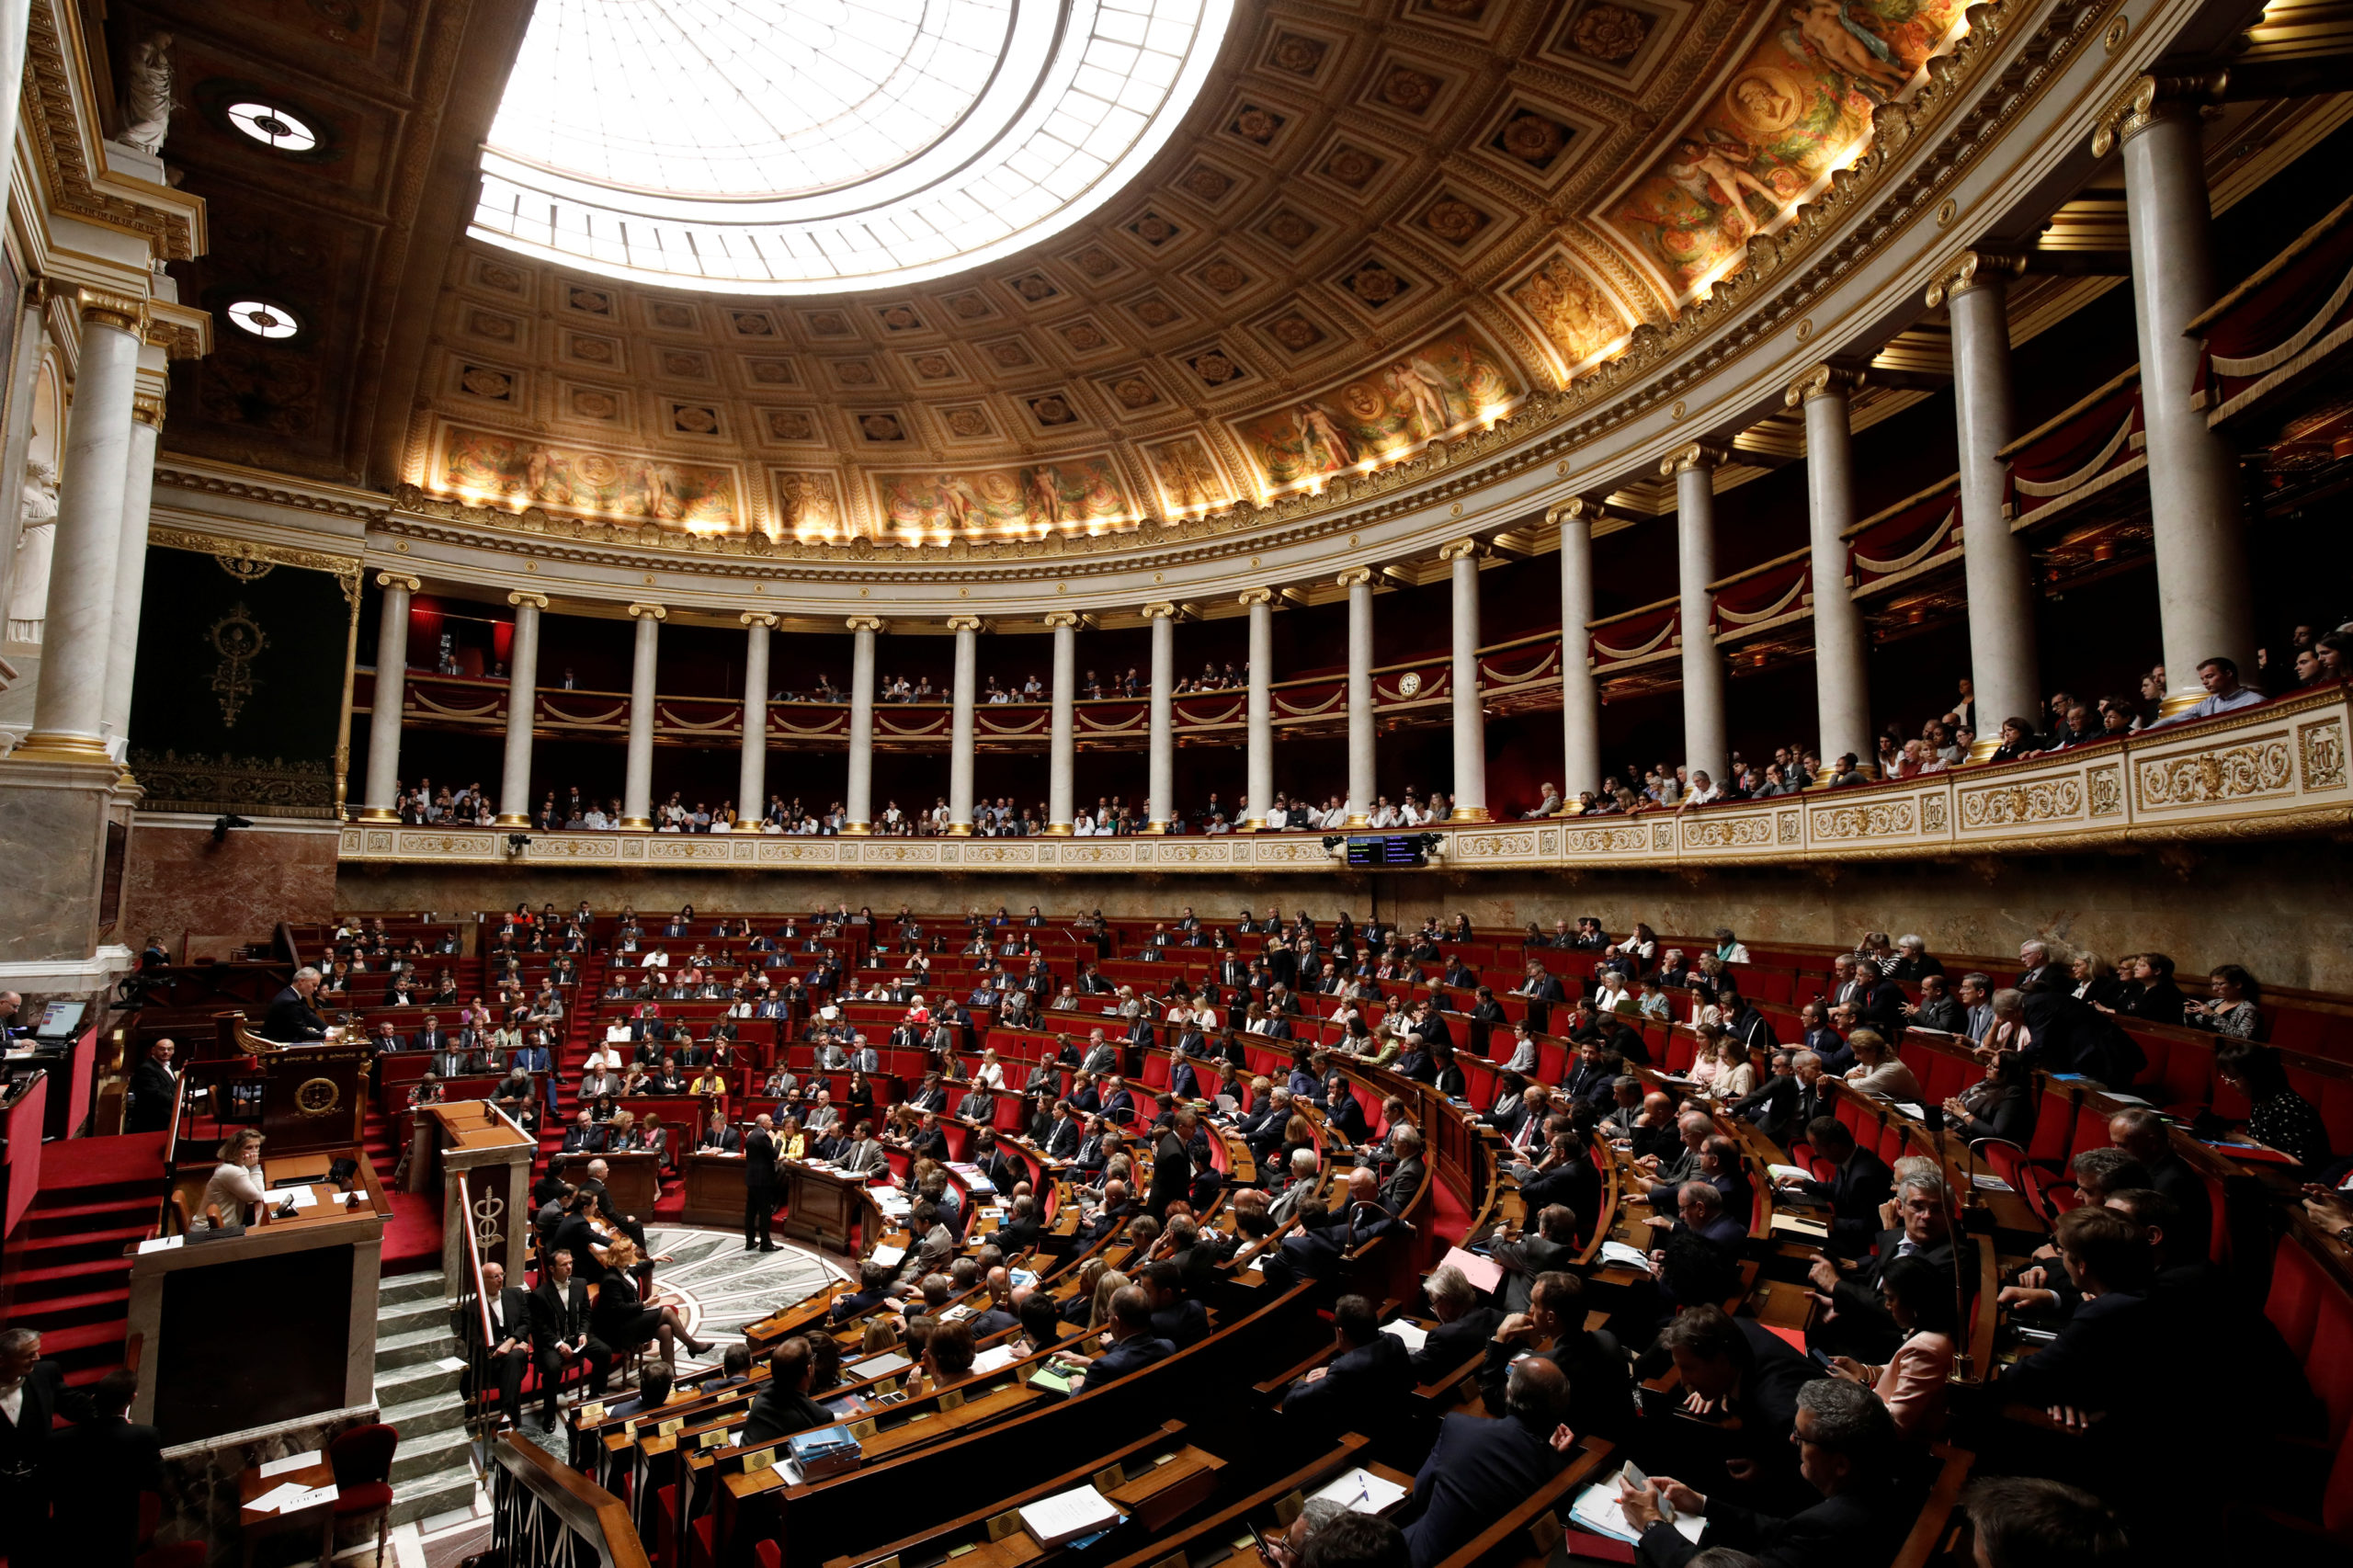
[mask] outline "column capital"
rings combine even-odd
[[[658,604],[632,602],[626,607],[627,614],[634,619],[649,617],[657,621],[666,620],[666,607]]]
[[[759,626],[772,630],[779,624],[779,618],[777,613],[768,611],[744,611],[739,616],[739,622],[746,627]]]
[[[1671,477],[1697,470],[1711,470],[1727,463],[1732,456],[1729,450],[1712,443],[1694,442],[1662,459],[1659,472],[1663,477]]]
[[[548,607],[549,599],[546,595],[524,590],[515,590],[506,595],[506,603],[518,608],[528,604],[543,610]]]
[[[400,573],[385,571],[378,574],[376,579],[378,585],[388,588],[397,585],[412,594],[421,590],[421,582],[417,577]]]
[[[1077,612],[1064,611],[1047,612],[1040,619],[1046,627],[1057,629],[1066,627],[1074,629],[1086,622],[1086,618]]]
[[[879,633],[887,630],[887,623],[882,618],[868,615],[857,615],[846,618],[846,628],[853,632],[872,632]]]
[[[143,336],[148,320],[148,306],[146,301],[126,294],[84,287],[76,290],[76,307],[81,319],[85,323],[108,326],[138,336]]]
[[[1369,585],[1374,576],[1370,567],[1358,567],[1345,570],[1337,574],[1336,581],[1341,587],[1351,587],[1360,585]]]
[[[1941,307],[1948,300],[1978,288],[2001,286],[2025,271],[2027,258],[2021,254],[1981,247],[1961,252],[1943,267],[1927,291],[1926,303],[1930,310]]]
[[[1867,371],[1823,362],[1810,369],[1792,381],[1785,391],[1785,406],[1793,408],[1816,398],[1834,395],[1847,396],[1866,384]]]
[[[1557,527],[1565,521],[1582,521],[1589,523],[1600,523],[1609,519],[1603,505],[1583,496],[1573,496],[1547,509],[1544,521],[1550,526]]]
[[[134,395],[133,405],[133,417],[136,422],[158,430],[162,427],[165,415],[165,403],[163,395],[141,392]]]
[[[1149,619],[1175,619],[1180,613],[1178,607],[1174,602],[1161,601],[1143,605],[1141,612]]]
[[[968,615],[957,615],[947,618],[946,624],[949,631],[955,632],[978,632],[985,630],[986,624],[983,618]]]
[[[1263,604],[1270,604],[1274,597],[1271,588],[1259,587],[1244,591],[1237,596],[1237,602],[1246,607]]]
[[[1462,558],[1474,558],[1481,548],[1477,539],[1466,537],[1453,540],[1440,546],[1438,552],[1439,560],[1448,561]]]
[[[2097,117],[2091,144],[2094,156],[2104,157],[2118,145],[2165,119],[2208,119],[2219,115],[2230,74],[2226,68],[2196,74],[2177,76],[2139,75]]]

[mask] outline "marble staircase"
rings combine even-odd
[[[400,1439],[392,1471],[394,1497],[391,1519],[396,1525],[472,1507],[476,1494],[476,1473],[464,1420],[460,1370],[444,1364],[460,1358],[460,1344],[451,1329],[443,1272],[408,1272],[384,1281],[381,1290],[374,1387],[381,1419],[399,1430]]]

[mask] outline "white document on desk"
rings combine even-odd
[[[1646,1253],[1628,1244],[1613,1240],[1603,1241],[1598,1256],[1602,1262],[1618,1264],[1647,1273],[1652,1272],[1652,1264]]]
[[[321,1506],[331,1504],[339,1497],[339,1486],[335,1483],[331,1482],[315,1489],[296,1488],[297,1494],[290,1498],[280,1505],[280,1512],[289,1514]]]
[[[906,1255],[906,1248],[884,1244],[876,1246],[870,1254],[870,1261],[881,1267],[892,1267],[903,1262]]]
[[[1360,1467],[1349,1471],[1311,1495],[1336,1503],[1352,1511],[1371,1514],[1384,1513],[1409,1495],[1408,1489]]]
[[[313,1187],[306,1185],[269,1189],[266,1194],[266,1201],[272,1207],[281,1206],[290,1201],[297,1210],[317,1207],[318,1200]]]
[[[1627,1519],[1619,1500],[1626,1473],[1622,1470],[1580,1493],[1570,1506],[1570,1523],[1589,1532],[1630,1542],[1637,1541],[1641,1537]],[[1706,1527],[1704,1517],[1686,1515],[1677,1517],[1671,1527],[1688,1541],[1697,1544]]]
[[[1120,1510],[1091,1484],[1057,1494],[1020,1507],[1018,1511],[1023,1525],[1040,1546],[1051,1546],[1112,1527],[1122,1519]]]
[[[260,1477],[267,1479],[291,1471],[311,1467],[323,1461],[320,1450],[311,1450],[264,1463],[259,1468]]]
[[[1008,1343],[980,1351],[973,1358],[972,1371],[972,1376],[985,1376],[1010,1365],[1020,1357],[1016,1345]]]
[[[1392,1335],[1403,1342],[1409,1352],[1420,1352],[1429,1337],[1429,1331],[1415,1323],[1402,1319],[1382,1325],[1382,1332]]]

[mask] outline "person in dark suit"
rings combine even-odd
[[[742,1429],[741,1445],[749,1446],[768,1443],[784,1437],[834,1424],[835,1418],[808,1395],[814,1363],[807,1338],[795,1335],[781,1342],[769,1356],[771,1377],[754,1399]]]
[[[1396,1164],[1378,1189],[1378,1200],[1391,1215],[1400,1217],[1423,1186],[1427,1172],[1424,1157],[1425,1142],[1420,1130],[1409,1124],[1393,1127],[1388,1142]]]
[[[1008,1257],[1014,1257],[1037,1247],[1042,1229],[1036,1213],[1036,1200],[1031,1195],[1024,1194],[1012,1199],[1008,1210],[1008,1218],[990,1238]]]
[[[541,1398],[540,1426],[550,1428],[555,1426],[558,1388],[565,1371],[574,1360],[585,1359],[591,1396],[602,1396],[614,1358],[612,1351],[589,1330],[590,1304],[585,1283],[574,1276],[574,1256],[568,1249],[557,1248],[546,1254],[541,1279],[529,1297],[529,1313]]]
[[[2165,1120],[2151,1109],[2133,1106],[2110,1117],[2108,1128],[2112,1143],[2132,1156],[2148,1174],[2150,1188],[2162,1193],[2177,1206],[2177,1217],[2168,1232],[2168,1249],[2176,1261],[2184,1263],[2207,1259],[2211,1256],[2213,1221],[2212,1196],[2205,1180],[2174,1152]]]
[[[1384,1419],[1392,1419],[1414,1385],[1410,1356],[1402,1339],[1381,1330],[1376,1304],[1363,1295],[1342,1295],[1334,1305],[1335,1355],[1326,1365],[1309,1371],[1290,1386],[1280,1403],[1285,1417],[1301,1423],[1302,1430],[1320,1439],[1343,1433],[1376,1431]]]
[[[1057,1358],[1061,1363],[1085,1369],[1071,1391],[1074,1396],[1096,1390],[1176,1354],[1176,1346],[1152,1332],[1153,1297],[1146,1290],[1131,1284],[1114,1292],[1108,1331],[1113,1343],[1101,1356],[1090,1361],[1065,1354]]]
[[[1543,1156],[1534,1166],[1517,1166],[1523,1203],[1538,1211],[1556,1204],[1569,1208],[1583,1221],[1588,1216],[1598,1216],[1602,1205],[1603,1179],[1587,1153],[1587,1147],[1573,1131],[1554,1133],[1546,1145]]]
[[[1959,1240],[1964,1260],[1956,1267],[1953,1197],[1940,1177],[1931,1172],[1907,1175],[1893,1191],[1899,1227],[1876,1233],[1869,1256],[1847,1261],[1819,1256],[1809,1269],[1818,1305],[1808,1331],[1808,1347],[1883,1364],[1904,1336],[1883,1302],[1881,1283],[1887,1266],[1900,1256],[1915,1256],[1949,1279],[1976,1281],[1976,1242],[1972,1237]]]
[[[1696,1484],[1748,1506],[1785,1512],[1802,1505],[1804,1495],[1791,1441],[1800,1389],[1827,1373],[1756,1319],[1733,1319],[1713,1303],[1688,1305],[1671,1321],[1658,1341],[1672,1360],[1679,1386],[1665,1394],[1643,1393],[1647,1415],[1636,1428],[1632,1456],[1651,1473],[1700,1478]]]
[[[125,1133],[162,1132],[168,1128],[179,1088],[179,1076],[172,1065],[176,1044],[167,1038],[154,1041],[132,1077],[128,1091],[128,1106],[123,1125]]]
[[[1557,1270],[1538,1276],[1531,1289],[1528,1312],[1507,1314],[1496,1327],[1478,1375],[1483,1402],[1490,1414],[1500,1415],[1506,1409],[1506,1374],[1524,1351],[1554,1364],[1565,1374],[1570,1392],[1565,1419],[1579,1433],[1621,1441],[1632,1423],[1633,1410],[1627,1358],[1617,1339],[1606,1330],[1587,1330],[1582,1302],[1583,1280],[1575,1274]]]
[[[1455,1266],[1447,1263],[1433,1270],[1424,1282],[1424,1290],[1438,1325],[1429,1332],[1421,1348],[1413,1353],[1410,1365],[1415,1381],[1427,1382],[1462,1369],[1469,1361],[1482,1355],[1505,1314],[1499,1309],[1477,1304],[1476,1294],[1467,1277]]]
[[[1185,1272],[1176,1262],[1165,1259],[1153,1262],[1142,1270],[1142,1284],[1154,1300],[1150,1329],[1154,1335],[1181,1349],[1207,1339],[1212,1329],[1205,1303],[1187,1296]]]
[[[1193,1173],[1189,1147],[1199,1119],[1189,1107],[1177,1110],[1169,1127],[1154,1144],[1152,1172],[1143,1209],[1154,1218],[1164,1221],[1170,1204],[1187,1199]]]
[[[700,1151],[735,1153],[744,1152],[745,1138],[742,1131],[729,1123],[723,1111],[713,1110],[697,1145]]]
[[[1415,1516],[1405,1528],[1405,1540],[1413,1568],[1426,1568],[1441,1562],[1520,1504],[1568,1462],[1575,1429],[1569,1422],[1570,1380],[1555,1363],[1532,1356],[1513,1367],[1505,1388],[1503,1418],[1492,1420],[1460,1413],[1444,1417],[1437,1441],[1416,1476],[1410,1507]]]
[[[771,1117],[763,1112],[744,1142],[746,1164],[745,1174],[745,1203],[744,1218],[745,1251],[777,1251],[769,1232],[775,1203],[778,1151]]]
[[[846,1323],[884,1301],[888,1298],[896,1277],[895,1267],[868,1261],[860,1266],[859,1290],[835,1298],[830,1310],[828,1321],[835,1324]]]
[[[1528,1312],[1534,1281],[1546,1273],[1567,1268],[1579,1250],[1580,1216],[1566,1204],[1548,1204],[1538,1211],[1536,1232],[1495,1242],[1489,1248],[1489,1256],[1505,1270],[1503,1299],[1505,1312]]]
[[[131,1564],[137,1551],[142,1493],[162,1491],[161,1437],[154,1426],[131,1424],[126,1415],[136,1392],[137,1375],[129,1369],[117,1369],[106,1374],[90,1392],[88,1418],[51,1433],[46,1440],[42,1476],[59,1538],[70,1537],[74,1561],[109,1568]],[[28,1557],[33,1543],[21,1543]]]
[[[55,1417],[61,1414],[78,1423],[90,1420],[94,1413],[88,1396],[67,1387],[62,1369],[54,1362],[40,1359],[40,1335],[22,1326],[0,1330],[0,1394],[16,1393],[19,1401],[13,1417],[0,1405],[0,1540],[9,1541],[12,1562],[17,1555],[35,1564],[47,1561],[49,1500],[43,1482]]]
[[[1767,1568],[1879,1568],[1896,1551],[1911,1521],[1911,1498],[1890,1476],[1890,1460],[1902,1449],[1885,1405],[1863,1384],[1825,1379],[1808,1382],[1799,1392],[1793,1422],[1803,1481],[1819,1500],[1781,1517],[1702,1494],[1677,1480],[1654,1473],[1646,1488],[1620,1494],[1626,1521],[1641,1533],[1636,1560],[1641,1568],[1681,1568],[1703,1551],[1666,1522],[1663,1503],[1678,1516],[1704,1517],[1706,1546],[1745,1552]]]
[[[1836,1167],[1830,1180],[1783,1181],[1783,1188],[1831,1202],[1830,1252],[1843,1257],[1859,1257],[1881,1229],[1880,1206],[1887,1200],[1892,1191],[1890,1168],[1873,1153],[1859,1146],[1849,1130],[1833,1116],[1824,1115],[1807,1124],[1807,1140],[1817,1154]]]
[[[313,1008],[312,1002],[322,978],[318,970],[305,965],[296,971],[290,984],[277,994],[268,1006],[260,1032],[264,1038],[281,1043],[301,1043],[324,1040],[327,1021]]]
[[[1369,1137],[1370,1130],[1361,1105],[1357,1099],[1345,1074],[1336,1072],[1326,1079],[1327,1107],[1326,1124],[1343,1135],[1350,1144],[1361,1143]]]
[[[487,1338],[480,1347],[479,1371],[485,1386],[494,1384],[499,1391],[501,1408],[509,1423],[519,1426],[521,1420],[521,1388],[524,1372],[531,1359],[531,1330],[529,1293],[520,1288],[506,1285],[504,1266],[494,1262],[483,1265],[483,1303],[490,1320]]]

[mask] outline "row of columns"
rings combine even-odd
[[[2209,211],[2198,128],[2202,84],[2144,80],[2101,124],[2094,153],[2121,145],[2139,349],[2147,467],[2169,712],[2201,697],[2197,665],[2220,654],[2252,672],[2254,632],[2236,462],[2228,440],[2208,424],[2200,392],[2201,345],[2187,327],[2215,298]],[[1927,305],[1949,310],[1959,449],[1959,504],[1979,756],[1994,749],[2003,720],[2041,714],[2031,559],[2006,513],[2007,470],[2000,452],[2016,436],[2006,286],[2024,270],[2024,257],[1979,249],[1958,257],[1928,292]],[[1873,761],[1865,627],[1848,584],[1847,532],[1854,523],[1850,400],[1864,373],[1827,364],[1813,368],[1787,389],[1786,404],[1804,411],[1819,747],[1825,759],[1851,753],[1867,771]],[[1666,458],[1660,472],[1676,482],[1685,765],[1722,783],[1729,762],[1723,656],[1711,628],[1715,555],[1714,473],[1729,454],[1698,443]],[[1561,552],[1564,785],[1570,795],[1600,786],[1599,703],[1586,636],[1594,608],[1590,506],[1574,499],[1552,510]]]
[[[132,296],[84,289],[74,298],[82,326],[77,368],[61,454],[57,519],[33,721],[28,736],[11,756],[20,759],[98,764],[114,762],[127,746],[155,458],[164,409],[162,397],[140,389],[141,357],[147,328],[147,305]]]
[[[376,579],[383,593],[361,819],[385,822],[395,816],[411,600],[422,585],[415,575],[383,571]],[[1454,608],[1452,681],[1456,817],[1485,821],[1483,717],[1479,696],[1477,546],[1466,539],[1449,545]],[[530,824],[532,744],[543,594],[518,592],[507,596],[515,614],[498,825],[520,828]],[[1360,567],[1339,575],[1348,596],[1347,802],[1352,824],[1367,822],[1376,801],[1371,573]],[[1239,596],[1248,616],[1247,749],[1244,830],[1262,829],[1275,797],[1272,590],[1256,589]],[[635,622],[621,827],[650,829],[659,632],[667,607],[633,602],[626,609]],[[1152,631],[1146,832],[1165,832],[1175,814],[1175,602],[1143,606]],[[1052,635],[1048,833],[1066,835],[1075,821],[1075,709],[1078,613],[1060,611],[1043,618]],[[969,835],[973,826],[980,618],[957,615],[947,622],[955,638],[949,801],[951,835]],[[888,625],[879,617],[855,616],[845,623],[853,635],[846,832],[871,832],[876,638]],[[767,713],[772,612],[747,612],[739,800],[749,815],[766,800]]]

